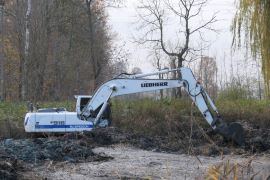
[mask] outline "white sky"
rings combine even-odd
[[[216,57],[219,73],[224,73],[225,70],[228,75],[232,70],[228,70],[232,61],[235,68],[234,71],[242,67],[254,69],[254,62],[249,63],[242,58],[244,57],[241,52],[236,52],[232,58],[230,58],[231,51],[232,35],[230,31],[230,27],[236,10],[235,5],[235,0],[209,0],[207,5],[204,9],[203,17],[205,20],[212,17],[213,13],[218,12],[217,17],[219,21],[215,23],[212,27],[220,31],[218,34],[214,32],[208,31],[204,34],[204,38],[211,43],[209,49],[203,52],[203,55],[214,57]],[[133,40],[133,35],[138,35],[138,30],[136,29],[138,18],[136,15],[136,7],[138,4],[138,0],[126,0],[126,4],[124,8],[110,8],[108,11],[109,17],[109,21],[113,31],[118,34],[116,40],[121,43],[126,43],[125,48],[129,51],[130,55],[129,59],[130,69],[137,66],[141,68],[143,72],[149,72],[154,70],[153,64],[148,55],[149,55],[148,50],[132,42]],[[195,38],[191,40],[195,42],[200,40]],[[224,54],[226,60],[224,63]],[[249,70],[245,70],[245,74],[246,72]]]

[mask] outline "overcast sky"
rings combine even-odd
[[[218,66],[220,73],[226,69],[223,67],[230,67],[231,58],[230,57],[231,52],[232,34],[230,31],[230,27],[236,10],[235,5],[235,0],[209,0],[207,5],[204,9],[203,18],[207,19],[211,18],[213,13],[218,12],[217,17],[219,21],[215,23],[212,27],[220,31],[218,34],[212,31],[208,31],[204,34],[204,38],[211,43],[209,49],[203,52],[203,55],[211,56],[216,58]],[[138,0],[126,0],[125,7],[121,8],[111,8],[108,10],[109,18],[110,25],[112,26],[112,30],[118,34],[117,41],[121,43],[126,43],[126,49],[128,49],[130,53],[129,61],[130,67],[128,68],[132,69],[132,67],[139,67],[145,72],[153,71],[154,67],[152,61],[148,58],[149,52],[144,48],[133,43],[132,35],[138,35],[138,31],[136,28],[136,22],[138,21],[138,17],[136,15],[136,6],[138,6]],[[247,65],[245,60],[243,60],[243,56],[238,51],[233,57],[233,59],[235,66],[240,66]],[[196,38],[191,40],[194,42],[201,40]],[[227,59],[224,65],[224,54],[228,60]]]

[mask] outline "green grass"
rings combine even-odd
[[[115,125],[124,129],[133,130],[146,134],[151,135],[168,135],[176,132],[180,130],[184,126],[189,123],[188,119],[189,119],[191,105],[190,101],[185,99],[181,101],[177,100],[169,100],[167,99],[161,100],[141,99],[139,100],[117,100],[113,101],[112,111],[113,121]]]
[[[144,133],[152,135],[162,135],[175,134],[183,129],[190,128],[191,111],[193,115],[193,119],[203,127],[207,128],[209,126],[206,122],[201,114],[196,107],[191,105],[191,100],[185,99],[176,99],[170,100],[166,99],[162,100],[153,100],[149,99],[135,100],[114,100],[112,109],[113,115],[113,122],[118,126],[125,129],[138,131]],[[270,127],[270,100],[262,100],[248,99],[224,100],[220,99],[216,101],[216,105],[222,117],[226,122],[245,121],[259,127]]]
[[[265,100],[245,99],[240,99],[238,100],[218,100],[217,102],[217,106],[221,114],[224,118],[224,120],[229,121],[243,120],[259,126],[262,127],[270,127],[270,100]]]
[[[27,108],[26,103],[20,102],[0,102],[0,121],[9,121],[18,122],[22,125],[23,120],[25,115],[27,112]],[[39,107],[41,108],[52,107],[65,107],[70,111],[74,111],[75,107],[75,103],[73,102],[66,101],[64,102],[43,102],[39,103]]]
[[[193,117],[202,127],[209,127],[196,107],[192,106],[191,102],[187,97],[182,99],[175,99],[171,100],[167,99],[160,100],[144,99],[124,99],[126,100],[116,99],[112,99],[112,109],[113,125],[128,130],[132,130],[151,135],[173,136],[183,130],[190,127],[191,110],[193,113]],[[224,120],[229,122],[241,120],[249,122],[260,127],[270,127],[270,100],[258,100],[250,99],[224,100],[220,99],[216,101],[218,109]],[[27,111],[26,104],[21,102],[0,102],[0,122],[1,134],[10,134],[23,128],[23,120]],[[66,101],[64,102],[45,102],[39,103],[39,107],[65,107],[70,111],[74,111],[75,107],[75,101]]]
[[[17,103],[5,102],[1,102],[0,105],[0,121],[6,121],[6,120],[19,122],[19,121],[23,119],[24,116],[26,111],[26,107],[24,103]]]

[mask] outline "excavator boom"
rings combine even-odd
[[[178,69],[165,69],[154,73],[130,75],[123,77],[118,77],[106,82],[97,89],[93,96],[77,96],[76,112],[69,112],[62,108],[54,108],[40,109],[35,112],[30,111],[26,114],[24,122],[25,130],[27,132],[63,132],[86,131],[90,131],[94,128],[99,127],[105,127],[110,125],[110,114],[109,101],[112,97],[124,95],[165,89],[182,87],[186,91],[209,125],[218,133],[227,139],[231,140],[240,145],[244,145],[244,134],[242,126],[237,123],[228,124],[223,122],[215,105],[207,93],[203,88],[200,83],[197,82],[190,68],[183,67]],[[154,75],[165,74],[172,72],[177,72],[182,75],[180,79],[146,79],[146,77],[150,77]]]
[[[101,118],[108,105],[108,102],[110,98],[123,95],[157,90],[173,88],[183,87],[197,107],[207,122],[216,132],[220,134],[227,139],[231,140],[240,145],[244,145],[244,133],[243,129],[241,125],[237,123],[228,124],[223,122],[215,105],[207,93],[200,84],[196,80],[190,68],[183,67],[178,69],[169,69],[163,70],[153,73],[133,75],[130,75],[124,78],[116,78],[109,81],[100,86],[96,91],[91,99],[79,114],[82,119],[88,119],[93,120],[94,126],[98,126],[101,122]],[[174,71],[178,71],[181,75],[181,79],[145,79],[145,77],[173,72]]]

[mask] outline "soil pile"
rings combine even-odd
[[[270,128],[262,128],[258,126],[254,125],[250,125],[246,123],[242,123],[244,124],[245,134],[245,138],[246,142],[245,146],[245,150],[251,152],[251,153],[255,153],[270,152]]]
[[[65,136],[61,137],[46,138],[26,139],[8,139],[1,141],[0,148],[4,153],[9,155],[9,158],[17,159],[25,162],[37,164],[45,160],[60,161],[78,162],[87,161],[95,161],[104,160],[107,158],[111,158],[102,155],[96,154],[92,151],[92,146],[89,145],[89,143],[80,141],[79,139],[71,139]]]
[[[113,158],[103,154],[97,154],[92,151],[93,145],[86,141],[81,135],[77,134],[71,134],[59,137],[45,138],[23,139],[5,139],[0,142],[0,179],[17,179],[18,175],[20,172],[29,170],[33,165],[36,166],[41,165],[47,161],[63,161],[76,163],[79,162],[104,161],[106,161]]]
[[[12,159],[8,159],[4,161],[0,161],[0,179],[11,180],[16,179],[18,174],[17,173],[18,169],[20,169],[22,168],[18,165],[16,160]]]

